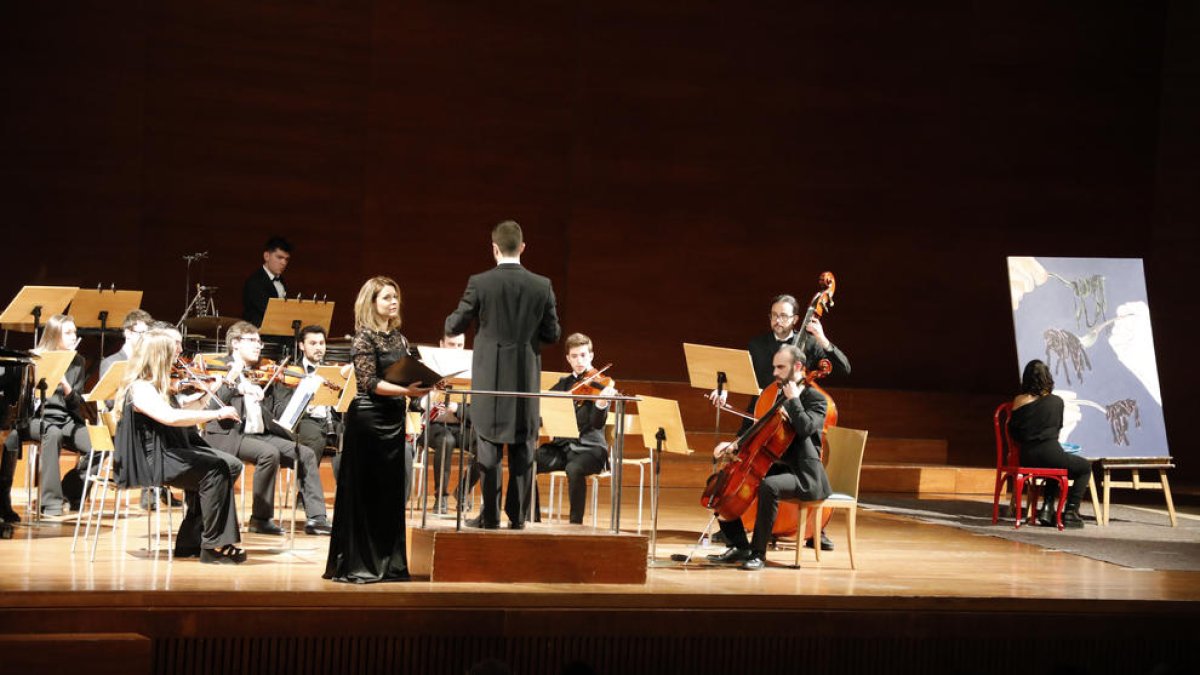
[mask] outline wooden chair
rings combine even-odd
[[[828,460],[826,469],[833,493],[823,501],[804,501],[794,500],[800,507],[799,521],[801,531],[797,533],[797,540],[795,566],[799,567],[804,538],[803,533],[804,524],[808,522],[808,512],[814,509],[816,522],[821,523],[824,509],[844,509],[847,513],[847,544],[851,569],[857,569],[854,555],[856,538],[856,521],[861,467],[868,431],[831,426],[826,433],[828,445]],[[821,551],[819,530],[813,536],[815,559],[820,562]]]
[[[1036,506],[1040,486],[1037,481],[1057,480],[1059,487],[1059,496],[1056,508],[1056,522],[1058,530],[1063,530],[1062,515],[1068,490],[1067,469],[1021,466],[1019,446],[1012,440],[1008,426],[1012,411],[1011,401],[997,407],[993,419],[996,447],[997,465],[994,494],[992,524],[997,524],[999,517],[999,501],[1002,488],[1006,480],[1011,478],[1013,485],[1013,498],[1012,505],[1015,521],[1015,529],[1019,529],[1025,514],[1023,496],[1026,485],[1030,484],[1029,501],[1030,511]]]

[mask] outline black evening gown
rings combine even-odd
[[[373,392],[380,374],[407,352],[407,342],[399,333],[362,330],[353,338],[352,353],[358,384],[358,392],[346,415],[343,449],[335,500],[331,542],[324,578],[351,583],[368,583],[408,580],[405,505],[408,487],[405,475],[405,397],[380,397]]]

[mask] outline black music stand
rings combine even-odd
[[[291,337],[293,343],[292,354],[297,354],[297,345],[301,328],[310,325],[318,325],[329,333],[335,302],[313,300],[270,298],[259,331],[260,335],[278,337]]]
[[[731,392],[756,396],[760,393],[751,358],[748,351],[687,343],[683,343],[691,387],[707,390],[715,389],[720,392],[726,389]],[[717,408],[715,431],[719,432],[720,408]]]
[[[143,295],[142,291],[91,289],[80,289],[71,301],[70,310],[78,328],[99,329],[101,359],[106,355],[104,347],[106,333],[114,321],[118,327],[123,323],[125,316],[131,311],[139,308]]]
[[[674,400],[647,396],[642,396],[638,404],[638,412],[643,442],[651,454],[653,468],[651,472],[651,502],[652,518],[649,560],[651,565],[656,564],[656,553],[659,497],[661,488],[661,458],[663,449],[674,454],[688,455],[694,453],[688,446],[678,402]]]

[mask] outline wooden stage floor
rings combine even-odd
[[[1200,617],[1200,573],[1137,570],[892,515],[860,510],[856,571],[849,568],[842,515],[836,515],[827,532],[838,546],[817,564],[806,550],[800,570],[788,568],[795,552],[787,542],[767,557],[778,565],[759,572],[706,566],[652,565],[644,585],[512,583],[410,583],[355,586],[322,581],[328,538],[298,535],[294,551],[284,550],[281,539],[251,534],[243,541],[252,558],[241,566],[209,566],[192,559],[172,562],[147,553],[144,516],[132,517],[124,534],[126,551],[117,550],[106,527],[94,564],[82,550],[70,553],[73,516],[56,525],[18,528],[15,539],[0,542],[0,633],[53,634],[116,632],[149,636],[154,641],[153,672],[207,672],[170,665],[200,659],[208,672],[253,672],[255,668],[219,668],[228,644],[201,658],[187,640],[230,639],[231,628],[276,639],[317,634],[352,639],[368,633],[390,641],[398,638],[380,633],[382,625],[418,626],[432,634],[455,633],[454,641],[436,648],[462,652],[457,667],[495,647],[494,635],[531,637],[528,656],[508,650],[501,655],[527,672],[558,672],[540,660],[549,634],[587,633],[602,624],[613,635],[628,631],[659,632],[664,639],[697,641],[670,647],[712,655],[694,663],[676,656],[658,663],[684,664],[692,672],[721,672],[725,651],[736,654],[741,647],[701,637],[730,629],[713,623],[720,617],[738,616],[739,625],[751,626],[772,616],[821,617],[822,631],[842,626],[874,636],[928,643],[929,636],[990,631],[1018,621],[1017,635],[1038,631],[1039,616],[1071,617],[1082,650],[1101,650],[1108,640],[1095,626],[1118,622],[1126,635],[1194,624]],[[708,518],[694,490],[666,489],[663,494],[657,560],[688,552]],[[477,642],[463,646],[460,626],[489,616]],[[639,641],[627,657],[645,663],[667,658]],[[627,496],[623,520],[628,530],[636,520],[636,494]],[[408,667],[387,660],[394,672],[418,672],[441,660]],[[925,673],[942,658],[936,649],[921,657]],[[531,524],[533,531],[570,531],[571,525]],[[879,646],[878,665],[885,671],[896,657]],[[591,662],[613,657],[614,648],[595,647]],[[1179,634],[1174,654],[1184,653],[1191,634]],[[627,664],[606,661],[609,672],[631,672]],[[337,649],[328,645],[327,663],[340,663]],[[895,647],[916,660],[919,650],[903,645]],[[298,672],[340,672],[332,665]],[[584,648],[565,641],[556,653]]]

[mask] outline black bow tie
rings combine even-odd
[[[307,373],[311,374],[315,372],[316,368],[316,367],[311,364],[307,366]]]
[[[283,277],[284,276],[280,275],[279,276],[275,276],[271,278],[272,282],[278,282],[283,283]]]

